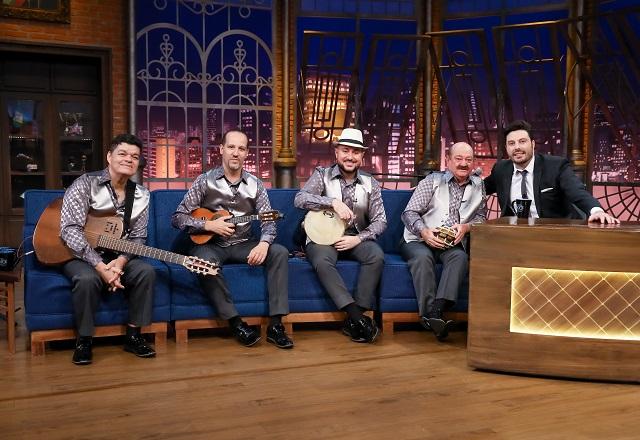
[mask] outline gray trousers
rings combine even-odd
[[[322,285],[336,305],[340,309],[354,302],[359,306],[367,310],[375,310],[377,288],[384,263],[384,253],[376,242],[368,240],[347,251],[338,252],[333,246],[321,245],[311,242],[306,245],[306,256],[316,272]],[[336,265],[338,259],[346,259],[355,260],[360,263],[360,270],[354,299],[351,295],[337,270]]]
[[[269,316],[280,315],[285,315],[289,313],[288,300],[288,252],[285,247],[274,242],[269,247],[265,261],[267,276],[267,286],[269,297]],[[221,266],[225,263],[247,263],[247,258],[250,252],[260,241],[250,240],[244,242],[225,247],[210,243],[195,245],[191,248],[191,254],[212,262],[216,262]],[[229,319],[239,315],[233,301],[231,293],[221,272],[216,276],[198,276],[200,285],[217,311],[220,319]]]
[[[425,316],[431,309],[436,298],[440,298],[455,302],[462,283],[468,271],[468,257],[461,245],[445,250],[436,249],[428,246],[423,242],[406,242],[402,240],[400,247],[400,253],[407,262],[411,273],[418,303],[420,316]],[[440,262],[444,265],[439,284],[436,289],[435,264]]]
[[[120,292],[109,292],[106,285],[94,267],[82,260],[75,259],[66,263],[62,268],[63,272],[72,282],[72,300],[76,327],[79,336],[93,336],[95,329],[94,318],[102,296],[116,295]],[[155,273],[154,268],[137,257],[127,263],[124,268],[124,273],[121,277],[121,283],[125,286],[124,293],[128,301],[129,317],[128,323],[138,327],[150,325],[152,321],[152,314]]]

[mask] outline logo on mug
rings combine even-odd
[[[518,218],[527,218],[529,217],[532,200],[528,199],[515,199],[511,204],[512,210]]]

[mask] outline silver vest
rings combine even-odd
[[[372,190],[372,178],[369,174],[359,171],[358,173],[361,183],[356,183],[354,204],[353,211],[355,215],[355,219],[354,224],[357,231],[360,232],[366,228],[369,224],[369,203]],[[325,188],[325,195],[343,201],[342,196],[342,192],[339,178],[332,179],[331,175],[333,167],[324,168],[323,181]]]
[[[201,206],[212,211],[223,210],[229,211],[232,215],[237,216],[253,215],[256,214],[256,207],[258,187],[258,182],[256,177],[248,173],[242,173],[249,176],[246,179],[246,184],[242,181],[238,187],[238,192],[235,196],[225,178],[223,177],[215,179],[213,169],[207,173],[207,189],[205,197]],[[233,236],[226,238],[215,236],[216,242],[224,242],[225,245],[231,245],[245,241],[252,236],[251,232],[252,228],[251,222],[237,224]]]
[[[449,211],[449,185],[445,178],[446,174],[442,174],[434,177],[433,185],[434,189],[433,194],[426,211],[422,216],[422,220],[427,228],[435,228],[443,225],[448,217]],[[474,216],[481,205],[483,197],[482,192],[483,182],[481,178],[475,175],[470,176],[471,183],[465,186],[464,192],[459,210],[460,219],[459,224],[468,223]],[[406,242],[417,241],[422,241],[422,237],[417,237],[405,227],[403,236]],[[466,249],[466,238],[462,243]]]
[[[91,176],[91,192],[90,209],[98,214],[109,215],[116,215],[120,217],[124,217],[124,204],[120,209],[116,210],[112,197],[111,189],[108,184],[99,184],[100,175]],[[142,214],[149,204],[150,194],[148,189],[136,183],[136,186],[130,222],[132,225],[138,217]]]

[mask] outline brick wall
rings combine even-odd
[[[111,68],[112,84],[111,92],[113,109],[113,133],[119,133],[128,131],[127,77],[128,73],[127,40],[128,9],[126,0],[71,0],[71,23],[67,24],[0,18],[0,39],[7,41],[45,43],[79,46],[108,47],[112,52],[112,64]]]

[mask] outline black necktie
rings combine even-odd
[[[521,174],[522,181],[521,179],[521,191],[522,199],[528,199],[527,192],[526,178],[528,171],[526,170],[519,170],[521,171],[517,171]]]

